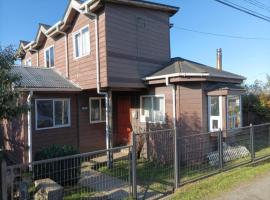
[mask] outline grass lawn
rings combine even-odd
[[[94,195],[96,193],[94,192],[88,191],[91,189],[85,188],[78,188],[75,190],[70,190],[72,191],[65,189],[70,192],[64,192],[69,194],[65,194],[64,198],[62,199],[67,200],[71,200],[86,199]]]
[[[256,177],[264,174],[269,172],[270,168],[270,159],[254,165],[252,165],[238,168],[231,171],[225,172],[200,181],[183,186],[177,190],[175,194],[172,197],[172,199],[178,200],[195,200],[199,199],[202,200],[216,197],[225,192],[231,190],[239,185],[244,183]]]

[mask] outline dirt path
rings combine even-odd
[[[242,186],[240,186],[234,190],[222,195],[221,197],[214,199],[217,200],[269,200],[270,198],[270,173],[269,173],[265,175],[266,176],[256,178],[256,179],[251,180],[251,182]]]

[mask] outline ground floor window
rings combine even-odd
[[[209,124],[209,131],[216,131],[222,128],[222,96],[209,96],[208,99],[208,106]]]
[[[141,118],[140,116],[141,122],[159,123],[163,123],[165,120],[165,99],[163,95],[156,95],[150,96],[152,95],[149,95],[145,96],[141,96],[140,101],[140,110]]]
[[[35,102],[36,108],[36,129],[41,129],[54,128],[70,126],[70,99],[36,99],[36,104]]]
[[[105,122],[106,118],[106,112],[105,114],[106,109],[105,102],[105,98],[97,97],[93,98],[91,98],[89,99],[90,115],[90,123],[92,123]]]
[[[241,96],[233,95],[229,95],[227,101],[227,118],[228,122],[227,123],[227,127],[228,129],[232,129],[241,127]]]

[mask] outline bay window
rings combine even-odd
[[[90,109],[90,123],[91,123],[105,122],[106,118],[105,120],[106,115],[105,110],[106,109],[105,104],[105,98],[97,97],[93,98],[91,98],[89,99]]]
[[[241,127],[241,96],[233,95],[229,95],[227,101],[227,127],[228,129],[232,129]]]
[[[70,126],[70,100],[68,99],[36,99],[36,104],[35,102],[36,110],[36,115],[35,113],[36,119],[36,129],[43,129],[52,128],[65,127]]]
[[[148,95],[146,96],[141,96],[140,100],[140,104],[141,112],[140,110],[141,118],[141,122],[159,123],[163,123],[165,120],[165,99],[163,95],[156,95],[154,96]]]
[[[74,56],[75,58],[79,58],[89,54],[90,52],[90,43],[89,30],[88,26],[81,29],[73,34],[73,38]]]
[[[239,95],[227,95],[225,96],[209,96],[208,99],[208,111],[209,127],[209,131],[216,131],[220,129],[231,129],[240,128],[242,125],[242,115],[241,100],[241,96]],[[223,114],[222,111],[226,111]]]

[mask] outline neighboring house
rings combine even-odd
[[[71,0],[62,20],[51,26],[40,24],[36,37],[32,42],[21,41],[18,54],[22,61],[22,66],[13,66],[12,73],[21,74],[22,80],[19,89],[22,93],[22,100],[32,106],[31,110],[21,118],[5,125],[5,131],[6,149],[15,155],[14,161],[19,162],[32,161],[37,151],[53,144],[66,144],[75,146],[82,152],[97,150],[130,143],[132,131],[138,131],[178,127],[179,134],[192,134],[223,129],[229,129],[241,126],[241,94],[245,91],[239,86],[245,78],[222,70],[221,51],[218,52],[218,69],[180,58],[171,59],[170,50],[170,18],[179,10],[175,7],[145,1],[123,0],[83,1]]]

